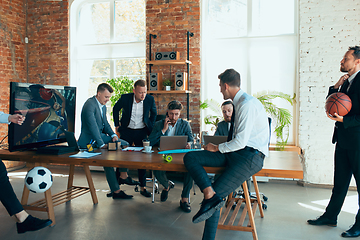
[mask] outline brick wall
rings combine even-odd
[[[199,107],[200,93],[200,0],[193,1],[187,0],[147,0],[146,13],[147,43],[149,42],[149,34],[156,34],[157,38],[152,40],[152,45],[151,47],[152,53],[164,51],[164,52],[177,51],[180,53],[180,59],[185,60],[187,56],[187,30],[195,34],[190,39],[190,60],[192,64],[190,67],[190,75],[189,88],[192,92],[190,95],[190,112],[189,117],[191,120],[191,126],[194,133],[199,133],[200,129],[200,111]],[[182,117],[186,119],[186,94],[155,94],[154,97],[157,102],[158,114],[165,114],[166,108],[168,102],[175,99],[181,101],[185,107],[182,113]],[[185,65],[183,66],[152,66],[152,72],[161,72],[163,75],[163,79],[171,79],[173,82],[175,72],[188,70]],[[147,45],[147,59],[149,59],[149,46]]]
[[[334,147],[331,143],[334,122],[326,117],[324,109],[325,99],[329,86],[335,84],[343,73],[339,72],[340,65],[340,61],[347,50],[349,46],[360,45],[360,2],[355,0],[324,0],[320,1],[306,0],[299,0],[299,7],[300,33],[300,41],[299,52],[300,56],[299,73],[299,86],[298,91],[299,101],[299,141],[300,147],[304,150],[305,164],[305,171],[304,180],[313,183],[332,184],[333,174],[333,159]]]
[[[26,65],[25,56],[26,52],[24,43],[25,31],[26,33],[25,24],[25,9],[23,0],[5,0],[1,1],[0,14],[0,97],[1,95],[0,104],[0,110],[7,113],[9,110],[9,82],[22,82],[26,81]],[[1,123],[0,130],[0,140],[7,135],[7,126]]]
[[[42,1],[30,0],[28,3],[27,14],[27,28],[29,41],[28,48],[28,82],[55,85],[69,85],[69,51],[68,53],[69,45],[69,12],[68,0],[56,1]]]

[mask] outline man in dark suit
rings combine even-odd
[[[182,108],[182,104],[178,101],[174,100],[169,103],[167,107],[166,119],[157,121],[149,137],[151,147],[152,146],[160,143],[160,136],[188,136],[188,143],[186,148],[190,148],[189,142],[193,142],[193,138],[190,123],[180,118]],[[180,202],[180,207],[183,211],[188,213],[192,211],[189,203],[189,195],[193,184],[193,180],[189,173],[185,173],[184,180],[183,189]],[[169,181],[166,176],[166,171],[154,171],[154,174],[158,181],[162,184],[164,188],[161,194],[161,200],[162,202],[166,201],[168,197],[168,193],[170,190]]]
[[[360,174],[360,72],[360,46],[356,46],[349,48],[340,63],[340,71],[348,74],[343,75],[334,86],[329,87],[328,95],[337,92],[341,92],[347,94],[352,101],[352,107],[350,112],[346,115],[342,117],[335,113],[333,117],[328,113],[328,117],[335,121],[335,128],[332,142],[336,144],[334,162],[334,186],[332,191],[332,195],[324,214],[315,220],[307,220],[310,225],[322,225],[337,226],[337,217],[341,210],[344,200],[346,196],[352,175],[354,175],[356,182],[358,194],[359,194]],[[355,224],[348,230],[341,234],[342,237],[356,237],[360,236],[360,211],[359,209],[355,219]]]
[[[233,111],[233,105],[232,101],[226,101],[222,103],[221,108],[224,120],[218,123],[216,131],[214,134],[216,136],[228,136],[228,133],[230,128],[231,118]]]
[[[109,100],[113,91],[110,85],[105,83],[101,83],[98,87],[96,96],[89,98],[85,103],[82,109],[81,114],[81,133],[78,142],[80,148],[86,148],[86,145],[90,143],[93,140],[95,140],[95,147],[105,148],[107,143],[119,141],[118,137],[113,131],[107,120],[106,115],[106,107],[105,105]],[[105,174],[112,194],[113,199],[118,199],[120,198],[125,199],[132,198],[132,195],[127,195],[125,192],[121,191],[117,180],[115,172],[113,167],[104,167]],[[121,145],[130,145],[125,141],[120,139]]]
[[[113,108],[113,116],[115,127],[121,138],[129,142],[130,146],[134,145],[137,146],[142,146],[142,142],[151,132],[154,125],[157,114],[155,102],[153,96],[147,94],[146,82],[143,80],[137,80],[134,85],[133,93],[125,94],[122,95]],[[151,197],[151,193],[146,190],[146,170],[142,169],[138,169],[138,175],[141,189],[140,192],[144,197]],[[127,176],[127,169],[117,169],[117,172],[121,172],[119,178],[119,184],[123,183],[127,184],[133,181]],[[119,113],[122,108],[122,116],[119,122]]]

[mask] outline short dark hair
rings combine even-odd
[[[182,110],[183,106],[182,106],[181,102],[177,101],[178,100],[174,100],[170,102],[169,103],[167,107],[168,110],[176,110],[174,109]]]
[[[136,81],[135,80],[134,86],[134,90],[137,86],[144,87],[146,86],[146,84],[145,80],[140,79]]]
[[[221,106],[221,107],[227,105],[231,104],[232,106],[233,104],[233,102],[229,100],[228,101],[224,101]]]
[[[226,83],[230,86],[236,87],[240,87],[240,82],[241,82],[240,78],[240,74],[236,71],[233,69],[228,69],[226,70],[217,77],[220,79],[221,83]]]
[[[102,84],[99,84],[97,88],[97,92],[102,92],[106,90],[107,89],[111,94],[114,90],[113,89],[109,84],[105,83],[100,83]]]
[[[352,47],[349,47],[349,51],[351,50],[355,51],[353,53],[354,58],[356,59],[360,59],[360,46],[356,46]]]

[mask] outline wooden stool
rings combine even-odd
[[[250,199],[248,187],[245,181],[242,185],[244,191],[244,195],[245,199],[243,198],[234,198],[232,192],[229,196],[227,202],[227,206],[224,213],[220,212],[220,219],[218,225],[218,229],[242,231],[252,232],[253,238],[254,240],[258,240],[258,238],[255,225],[254,216],[257,207],[259,208],[260,214],[263,219],[264,215],[257,182],[255,176],[252,176],[255,190],[257,198],[255,199]],[[234,225],[235,220],[243,202],[245,203],[245,207],[242,212],[239,219],[238,223]],[[247,225],[243,227],[246,216],[247,213],[249,217],[249,221]],[[236,206],[231,215],[229,215],[234,205],[236,202]]]

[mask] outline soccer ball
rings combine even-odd
[[[32,192],[37,193],[42,193],[49,189],[52,185],[53,180],[52,175],[52,173],[47,168],[43,167],[33,167],[27,174],[25,178],[25,184],[28,189]]]

